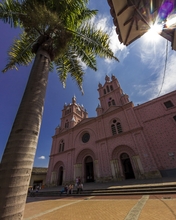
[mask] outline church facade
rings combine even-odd
[[[100,103],[96,109],[97,117],[89,118],[87,113],[83,106],[76,103],[76,98],[72,97],[72,103],[64,106],[62,113],[61,124],[56,129],[53,138],[49,164],[46,182],[48,184],[60,185],[66,183],[75,181],[76,177],[80,177],[83,182],[91,182],[118,181],[135,178],[136,179],[161,178],[163,176],[176,176],[176,91],[167,94],[135,107],[126,93],[125,95],[116,77],[112,75],[111,78],[106,75],[104,85],[98,84],[99,99]]]

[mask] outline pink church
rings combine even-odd
[[[176,176],[176,91],[167,94],[137,106],[133,106],[133,102],[129,101],[128,95],[123,93],[116,76],[110,77],[106,76],[104,85],[100,84],[98,86],[99,97],[100,103],[97,108],[97,116],[90,119],[84,107],[76,103],[76,98],[72,97],[72,103],[64,106],[62,113],[61,124],[56,129],[53,139],[48,171],[46,181],[48,184],[59,185],[69,182],[75,181],[76,177],[80,177],[83,182],[92,182],[119,181],[132,178],[139,179],[159,178],[167,176]]]

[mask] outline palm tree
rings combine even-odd
[[[94,70],[96,70],[96,56],[108,58],[117,60],[109,46],[109,35],[100,29],[95,28],[90,19],[97,14],[97,10],[89,10],[87,7],[88,0],[4,0],[0,5],[0,19],[5,23],[9,23],[13,27],[20,27],[22,31],[19,38],[15,40],[9,51],[9,60],[3,72],[13,68],[16,68],[21,65],[26,65],[34,60],[27,85],[11,131],[1,162],[0,169],[0,219],[22,219],[25,205],[28,188],[36,150],[43,112],[45,95],[47,84],[49,71],[56,67],[56,72],[64,86],[68,73],[74,79],[81,90],[84,72],[82,66],[82,62]]]

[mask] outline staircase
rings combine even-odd
[[[77,190],[74,190],[72,196],[95,196],[124,195],[143,195],[148,194],[146,195],[157,194],[176,194],[176,183],[167,183],[165,184],[149,184],[137,185],[119,186],[115,186],[104,188],[97,188],[96,190],[96,185],[95,183],[94,188],[90,189],[84,189],[81,194],[77,194],[76,191]],[[45,189],[47,190],[42,190],[36,193],[35,193],[28,196],[45,197],[56,197],[60,196],[60,192],[58,188],[57,190],[55,189],[49,190]],[[63,193],[62,196],[67,196],[67,195]]]

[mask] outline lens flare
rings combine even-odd
[[[158,34],[162,32],[163,26],[158,24],[155,24],[151,26],[149,30],[150,31],[154,33],[157,33]]]
[[[173,11],[174,7],[174,4],[172,0],[165,0],[163,4],[161,6],[159,10],[159,18],[162,20],[166,20],[169,14]]]
[[[150,0],[150,12],[153,13],[154,9],[153,0]]]
[[[158,42],[161,38],[159,34],[162,32],[163,26],[160,24],[153,24],[155,25],[151,25],[149,30],[146,32],[144,36],[145,36],[145,41],[152,42]]]
[[[166,27],[172,29],[176,27],[176,15],[172,15],[168,17],[166,23]]]

